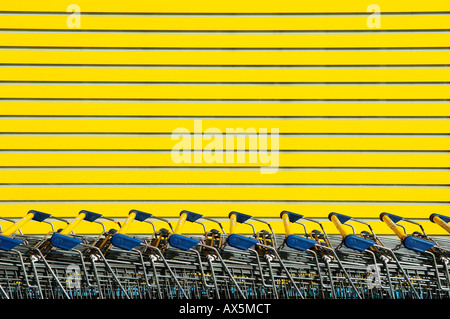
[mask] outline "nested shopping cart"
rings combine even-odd
[[[247,298],[270,298],[274,299],[281,298],[305,298],[304,294],[293,276],[278,252],[277,237],[269,223],[265,221],[243,213],[233,211],[229,213],[230,232],[226,236],[226,244],[221,251],[222,256],[233,273],[238,276],[240,285]],[[238,224],[248,225],[252,230],[251,234],[242,233],[238,233]],[[255,225],[264,225],[262,230],[257,231]]]
[[[175,230],[167,236],[167,244],[164,249],[164,253],[174,271],[182,276],[183,284],[190,298],[247,298],[237,281],[238,279],[233,273],[231,267],[228,266],[222,256],[226,235],[222,224],[218,221],[190,211],[184,210],[180,212],[180,214]],[[186,222],[197,224],[201,226],[203,231],[203,236],[198,236],[194,237],[183,234],[183,229]],[[207,230],[205,223],[201,221],[208,221],[217,225],[220,230],[214,229]]]
[[[396,236],[377,236],[368,222],[333,212],[328,217],[338,231],[338,235],[329,235],[320,221],[289,211],[282,211],[280,217],[284,226],[284,233],[275,233],[270,222],[232,210],[224,219],[215,219],[187,210],[181,211],[174,228],[171,221],[146,212],[132,209],[124,218],[114,219],[83,209],[71,221],[32,209],[19,221],[0,217],[8,227],[0,230],[0,299],[60,298],[111,299],[221,299],[292,299],[363,299],[450,298],[450,278],[448,266],[450,258],[450,241],[442,237],[431,238],[419,222],[383,212],[379,218],[390,227]],[[22,228],[29,222],[47,224],[50,229],[44,236],[22,234]],[[450,217],[432,213],[429,219],[450,233]],[[98,232],[88,235],[79,235],[76,231],[84,222],[98,225]],[[198,225],[198,230],[192,227],[194,234],[184,232],[186,222]],[[132,232],[132,223],[146,223],[139,233]],[[404,223],[410,224],[418,229],[409,235]],[[364,225],[365,230],[356,234],[354,223]],[[229,232],[225,231],[222,222],[229,222]],[[55,229],[56,221],[64,227]],[[106,223],[113,226],[107,230]]]
[[[90,211],[82,210],[78,214],[71,222],[61,219],[66,223],[65,227],[56,231],[53,229],[43,237],[35,242],[33,246],[35,250],[39,251],[40,255],[54,270],[60,281],[65,283],[65,287],[68,297],[73,298],[130,298],[129,293],[125,287],[135,271],[136,266],[131,263],[121,263],[115,260],[107,260],[101,250],[94,245],[96,237],[76,234],[75,229],[83,222],[95,223],[101,225],[104,234],[105,226],[100,219],[111,220],[111,219]]]
[[[7,229],[1,232],[0,237],[0,290],[4,298],[19,299],[70,298],[63,283],[60,281],[57,275],[57,265],[51,265],[45,258],[40,250],[35,247],[36,243],[40,240],[35,237],[23,235],[21,228],[31,221],[46,223],[54,230],[53,224],[47,220],[51,219],[51,215],[34,210],[30,210],[23,218],[16,222],[6,218],[1,217],[1,219],[13,223]]]
[[[419,294],[408,272],[404,267],[411,266],[409,263],[402,263],[397,257],[396,253],[379,237],[375,233],[369,223],[353,218],[349,216],[332,212],[329,214],[329,218],[337,228],[342,238],[341,242],[337,245],[336,250],[349,271],[354,283],[358,286],[359,293],[365,298],[399,299],[410,298],[420,298]],[[369,231],[365,230],[357,235],[355,229],[352,222],[365,225]],[[351,230],[350,234],[343,226],[348,226]]]
[[[188,297],[177,276],[172,269],[170,263],[164,254],[167,248],[170,231],[163,227],[157,231],[154,221],[160,221],[167,225],[172,230],[170,222],[164,219],[142,211],[136,210],[131,210],[126,219],[120,226],[118,230],[114,228],[104,232],[98,236],[92,244],[97,249],[103,254],[110,264],[122,264],[126,272],[120,278],[129,298],[137,298],[141,299],[148,298],[186,298]],[[149,229],[154,230],[140,236],[128,234],[131,224],[136,221],[149,224]]]
[[[408,271],[412,277],[414,284],[422,299],[450,298],[450,281],[448,265],[450,258],[450,254],[448,242],[444,245],[440,244],[426,233],[423,227],[419,222],[396,215],[384,212],[380,215],[380,219],[395,233],[400,241],[394,249],[399,259],[409,265]],[[446,225],[442,218],[448,219],[441,215],[433,214],[429,218],[434,222],[440,223],[440,225],[446,227]],[[404,223],[415,226],[416,230],[409,235]]]
[[[131,210],[127,218],[119,230],[112,230],[100,236],[92,245],[99,248],[106,258],[112,262],[132,263],[139,266],[137,273],[142,279],[134,283],[135,287],[142,286],[131,295],[136,298],[221,298],[246,297],[237,284],[233,275],[225,263],[219,251],[221,249],[224,231],[220,222],[186,210],[181,212],[175,230],[168,221],[148,213],[136,210]],[[153,231],[138,236],[128,234],[129,226],[135,221],[150,223]],[[182,232],[185,222],[197,223],[203,227],[204,235],[196,238],[184,235]],[[202,219],[217,223],[222,232],[215,229],[207,231]],[[157,229],[151,219],[155,219],[166,223],[169,227]]]
[[[282,211],[280,217],[282,218],[285,230],[285,237],[282,245],[278,248],[280,255],[284,257],[286,266],[297,273],[299,284],[308,298],[330,298],[334,299],[341,298],[361,298],[360,294],[353,281],[337,254],[333,248],[329,237],[322,224],[318,221],[290,211]],[[304,231],[303,233],[293,233],[293,224],[301,225]],[[313,225],[319,226],[319,229],[308,230],[305,221]],[[300,277],[298,273],[307,274]]]

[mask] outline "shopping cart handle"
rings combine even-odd
[[[134,213],[135,215],[135,220],[140,221],[144,221],[149,218],[152,217],[152,214],[133,209],[128,213]]]
[[[71,250],[75,247],[82,242],[82,239],[65,235],[59,233],[55,233],[51,238],[50,242],[53,246],[67,251]]]
[[[343,238],[347,237],[348,235],[343,226],[343,224],[349,220],[353,218],[352,217],[340,214],[333,212],[332,212],[328,215],[328,219],[333,222],[333,223]]]
[[[13,225],[4,231],[3,230],[2,235],[7,236],[11,236],[15,234],[19,229],[30,221],[32,220],[41,221],[50,216],[50,215],[36,211],[30,210],[26,215],[26,216],[22,218]]]
[[[49,217],[51,217],[51,215],[46,213],[41,212],[34,210],[30,210],[29,213],[32,213],[34,215],[32,219],[32,220],[36,221],[41,222],[48,218]]]
[[[380,214],[380,220],[384,222],[400,239],[403,243],[403,240],[407,237],[406,232],[404,229],[403,232],[398,224],[396,223],[404,219],[401,217],[384,212]]]
[[[182,214],[186,214],[186,220],[190,222],[194,222],[203,217],[203,215],[196,213],[185,210],[184,210],[180,212],[180,217]]]
[[[84,220],[86,221],[93,222],[99,218],[103,216],[102,215],[97,213],[91,212],[86,210],[82,210],[78,213],[82,213],[85,214]]]
[[[292,230],[291,223],[295,223],[295,222],[303,217],[302,215],[294,213],[287,211],[282,211],[280,214],[281,219],[282,219],[285,231],[285,235],[286,239],[292,234]]]
[[[202,217],[202,215],[185,210],[184,210],[180,212],[179,219],[176,226],[174,233],[180,235],[182,232],[182,230],[186,221],[192,222],[196,222],[198,219]]]
[[[192,238],[178,234],[173,234],[169,237],[168,241],[171,246],[175,248],[177,248],[184,251],[187,251],[195,246],[200,243],[200,240],[193,238]]]
[[[350,216],[345,215],[333,212],[328,215],[329,220],[333,221],[332,220],[333,215],[335,217],[339,220],[339,222],[343,224],[349,220],[353,218]]]
[[[286,245],[291,248],[297,250],[301,251],[305,251],[310,248],[314,246],[317,242],[314,240],[298,236],[299,235],[289,235],[286,239]]]
[[[112,236],[111,241],[112,244],[117,247],[126,250],[131,250],[137,246],[142,243],[143,240],[138,238],[133,237],[119,233],[117,233]]]
[[[21,239],[13,238],[6,236],[0,235],[0,250],[7,251],[9,251],[22,243],[22,241]]]
[[[290,222],[293,223],[294,223],[298,220],[304,217],[304,216],[299,214],[288,211],[283,211],[280,213],[280,217],[283,218],[283,215],[287,215]]]
[[[383,212],[380,216],[380,219],[386,223],[394,232],[401,240],[403,244],[406,248],[417,252],[422,253],[435,246],[434,242],[420,238],[410,235],[409,236],[403,233],[399,230],[399,226],[396,223],[405,219],[403,217]]]
[[[85,221],[86,216],[88,216],[91,218],[93,218],[93,216],[91,212],[82,210],[78,214],[65,228],[60,231],[60,234],[66,235],[73,231],[84,219]]]
[[[236,222],[241,223],[243,223],[252,218],[252,216],[250,215],[245,214],[234,211],[233,211],[229,213],[229,218],[231,218],[233,214],[236,218]]]
[[[384,218],[382,217],[388,217],[392,222],[396,223],[403,220],[404,218],[400,216],[391,214],[389,213],[384,212],[380,214],[380,218],[382,221],[386,221],[382,219]]]
[[[437,224],[449,233],[450,233],[450,226],[449,221],[450,223],[450,217],[434,213],[430,215],[430,221]]]
[[[230,234],[234,234],[237,233],[237,223],[244,223],[248,220],[252,218],[252,216],[244,214],[234,211],[233,211],[229,213],[230,225]]]
[[[439,214],[434,213],[430,215],[430,218],[429,216],[431,222],[436,222],[435,218],[436,219],[438,218],[440,219],[446,223],[449,223],[450,221],[450,217]]]

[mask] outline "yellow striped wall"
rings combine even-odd
[[[175,220],[181,210],[189,210],[222,220],[233,210],[268,220],[277,232],[283,231],[279,212],[288,210],[323,221],[329,233],[338,233],[326,217],[332,211],[369,221],[378,234],[392,234],[378,218],[380,213],[387,212],[420,221],[430,234],[443,235],[444,231],[427,220],[431,213],[450,215],[450,124],[449,120],[450,4],[448,0],[414,1],[236,1],[150,1],[24,0],[0,2],[0,216],[19,219],[31,208],[69,219],[84,209],[122,220],[132,208]],[[180,128],[199,134],[231,128],[279,130],[279,168],[275,174],[262,174],[260,169],[268,163],[250,160],[251,153],[259,151],[245,145],[234,148],[234,157],[245,153],[244,163],[174,162],[171,152],[176,143],[171,134]],[[23,233],[42,234],[48,231],[48,225],[31,223],[23,228]],[[201,152],[212,140],[206,138],[198,145],[193,135],[190,140],[194,152]],[[82,223],[78,233],[97,233],[102,229],[97,225]],[[132,224],[131,232],[146,233],[149,225]],[[202,232],[198,225],[186,225],[186,232]],[[373,15],[372,4],[380,8],[380,15]],[[81,13],[72,12],[74,3]]]

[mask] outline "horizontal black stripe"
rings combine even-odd
[[[107,166],[46,166],[42,165],[38,166],[16,166],[12,165],[10,166],[0,166],[0,170],[5,168],[10,169],[52,169],[56,168],[61,169],[105,169],[118,168],[122,169],[126,168],[135,169],[171,169],[176,166],[144,166],[140,165],[128,166],[126,165],[120,166],[115,165]],[[294,166],[296,167],[288,166],[281,166],[276,169],[315,169],[319,168],[328,169],[359,169],[363,170],[372,169],[393,169],[393,168],[401,170],[403,169],[412,170],[420,170],[424,169],[429,170],[440,170],[444,169],[446,170],[450,169],[450,167],[427,167],[423,166],[413,167],[385,167],[381,166],[373,167],[368,167],[360,166],[362,167],[342,166]],[[183,169],[187,169],[194,168],[192,169],[205,168],[210,169],[214,168],[223,169],[246,169],[249,167],[243,166],[182,166]],[[252,167],[254,168],[271,168],[267,166],[256,166]]]
[[[433,155],[445,153],[450,153],[450,146],[449,149],[437,150],[417,150],[413,149],[409,150],[384,150],[380,149],[370,150],[353,149],[339,150],[328,149],[312,150],[285,149],[277,151],[280,154],[297,154],[301,152],[316,153],[325,152],[335,154],[353,152],[356,154],[365,153],[384,153],[395,154],[410,153],[426,155]],[[69,149],[53,148],[55,149],[48,148],[46,149],[0,149],[0,154],[3,152],[31,152],[29,153],[38,152],[52,152],[56,153],[73,152],[81,153],[98,152],[116,152],[125,153],[138,152],[142,153],[144,152],[148,154],[150,152],[156,154],[159,152],[163,153],[172,151],[166,148],[156,149],[103,149],[90,149],[85,148],[81,149],[79,148]],[[237,150],[229,151],[222,149],[223,155],[224,157],[227,152],[233,152],[233,154],[240,154],[244,153],[247,154],[260,151]],[[202,151],[202,149],[196,150],[190,150],[193,153]],[[272,151],[270,148],[267,151],[270,155]]]
[[[446,33],[450,31],[450,29],[367,29],[368,27],[358,29],[347,29],[343,30],[335,29],[311,30],[287,30],[283,29],[267,30],[262,30],[258,29],[252,30],[247,30],[221,29],[217,30],[195,29],[166,30],[162,29],[155,30],[143,29],[72,29],[67,28],[55,29],[25,28],[0,28],[0,32],[5,31],[12,31],[33,33],[34,32],[57,33],[119,33],[155,33],[176,34],[184,34],[188,33],[203,34],[213,34],[220,33],[235,34],[272,33],[276,34],[291,33],[322,33],[326,34],[335,33],[356,33],[360,34],[383,33],[415,33],[427,32],[438,33]]]
[[[382,153],[391,155],[409,153],[409,155],[447,155],[450,151],[446,150],[442,151],[430,150],[432,151],[412,150],[364,150],[359,149],[355,150],[279,150],[278,154],[312,154],[310,153],[328,155],[344,153],[355,155],[355,154],[364,155],[372,155],[372,153]],[[171,154],[171,149],[152,150],[144,149],[140,149],[136,150],[132,149],[116,149],[110,150],[98,149],[100,150],[92,149],[78,149],[74,150],[66,149],[62,150],[60,149],[52,150],[38,149],[26,150],[22,149],[10,150],[2,149],[0,153],[21,153],[26,154],[53,153],[57,154],[64,153],[88,154],[93,153],[98,154],[107,153],[114,154],[131,153],[135,152],[137,154]],[[249,154],[258,153],[260,150],[234,150],[233,154]],[[202,150],[192,150],[188,150],[193,154],[198,153],[202,153]],[[267,150],[270,154],[270,149]],[[225,155],[225,149],[224,151],[224,157]]]
[[[23,151],[30,152],[81,152],[79,153],[88,152],[119,152],[123,153],[136,152],[160,152],[172,151],[169,149],[125,149],[74,149],[0,149],[0,153],[3,152],[19,152]],[[365,153],[369,152],[374,154],[387,152],[395,154],[408,153],[414,152],[415,153],[425,155],[437,155],[433,153],[439,152],[440,154],[445,152],[450,154],[450,149],[442,150],[417,150],[411,149],[413,150],[364,150]],[[311,153],[328,152],[335,154],[350,152],[361,152],[357,149],[339,150],[328,150],[324,149],[318,150],[301,150],[301,151],[293,149],[294,150],[281,150],[277,152],[280,154],[295,154],[298,152],[307,152]],[[224,156],[227,151],[223,149]],[[268,153],[271,154],[271,150],[269,148]],[[235,152],[243,152],[245,151],[232,151]],[[248,154],[247,150],[244,154]],[[232,153],[235,154],[240,154],[238,153]]]
[[[34,132],[30,131],[26,132],[0,132],[0,136],[7,137],[32,137],[75,136],[106,137],[128,137],[143,136],[147,137],[152,136],[165,136],[169,137],[173,134],[169,131],[165,132],[120,132],[116,131],[104,132],[88,132],[84,131],[70,132],[51,131],[45,132],[38,131]],[[303,132],[278,133],[279,136],[290,137],[364,137],[389,137],[391,136],[395,138],[402,137],[408,138],[409,137],[427,137],[425,138],[441,137],[445,138],[450,137],[450,126],[449,129],[449,133],[391,133],[387,132],[375,133],[365,133],[353,132],[349,133],[339,132],[340,133],[333,132],[301,133]],[[257,136],[261,133],[241,133],[237,132],[229,133],[203,133],[200,135],[209,136],[213,136],[226,134],[229,136]],[[201,134],[199,133],[195,133],[176,133],[177,136],[196,136]],[[265,119],[269,122],[270,122],[270,119]],[[270,135],[271,131],[266,134]]]
[[[114,119],[122,117],[124,118],[143,119],[166,119],[169,117],[173,119],[228,119],[232,120],[237,119],[255,119],[255,116],[242,116],[238,115],[234,116],[211,116],[207,115],[203,116],[161,116],[135,115],[131,116],[113,115],[0,115],[0,119],[61,119],[78,119],[82,118],[89,119],[89,118],[96,119]],[[413,119],[443,119],[445,120],[450,119],[450,116],[418,116],[414,117],[410,116],[385,116],[381,117],[375,115],[371,117],[366,115],[362,116],[323,116],[319,117],[315,116],[268,116],[264,118],[269,120],[276,119],[331,119],[358,119],[362,118],[385,119],[400,119],[398,120],[407,119],[415,120]],[[26,134],[30,132],[17,132]],[[382,133],[373,133],[376,134],[384,134]],[[40,134],[42,132],[34,132]],[[429,134],[427,133],[419,133],[422,134]],[[388,133],[394,135],[395,133]]]
[[[67,49],[76,50],[74,49],[83,50],[117,50],[130,51],[134,50],[145,51],[193,51],[221,51],[219,52],[228,51],[236,52],[243,51],[267,51],[271,52],[294,51],[315,51],[319,50],[330,51],[343,51],[347,50],[354,51],[385,51],[400,50],[404,51],[419,50],[437,50],[446,51],[450,50],[450,47],[336,47],[310,47],[306,48],[298,47],[281,48],[261,47],[256,48],[254,47],[113,47],[109,46],[101,47],[71,46],[5,46],[1,45],[0,49]]]
[[[246,64],[236,65],[226,64],[228,65],[210,64],[204,64],[200,65],[196,64],[115,64],[81,63],[75,64],[59,63],[50,64],[46,63],[0,63],[0,66],[13,67],[72,67],[87,68],[91,67],[112,68],[133,68],[138,67],[151,69],[153,67],[160,69],[166,67],[172,69],[181,68],[192,69],[196,68],[207,69],[213,68],[228,69],[242,69],[244,70],[249,68],[262,69],[297,69],[311,69],[322,68],[345,69],[368,68],[377,70],[378,69],[428,69],[445,68],[450,67],[450,64],[351,64],[353,65],[345,64],[298,65],[268,64],[252,65]]]
[[[99,187],[106,186],[115,186],[119,187],[124,186],[162,186],[166,187],[170,185],[175,187],[180,186],[212,186],[210,187],[219,186],[231,186],[235,187],[244,186],[268,187],[275,186],[292,187],[299,186],[318,186],[331,187],[340,186],[356,188],[358,187],[365,188],[369,188],[373,187],[394,188],[393,185],[397,188],[430,188],[428,189],[437,188],[442,188],[450,186],[450,184],[409,184],[393,183],[389,184],[377,183],[331,183],[197,183],[129,183],[101,183],[97,182],[75,183],[65,183],[43,182],[39,183],[33,182],[21,182],[17,183],[0,183],[0,187],[5,186],[38,186],[51,187],[52,185],[57,186],[71,186],[75,187],[82,186],[91,186],[98,185]]]
[[[81,15],[106,16],[113,16],[117,15],[130,16],[138,15],[139,16],[174,16],[178,17],[189,16],[201,16],[206,17],[213,16],[220,17],[218,16],[231,17],[250,16],[254,17],[256,16],[265,17],[280,16],[284,17],[289,16],[299,16],[299,17],[312,15],[317,16],[370,16],[373,12],[300,12],[290,13],[282,12],[263,13],[231,12],[227,13],[219,12],[207,12],[209,13],[201,12],[196,13],[194,12],[185,12],[181,13],[173,12],[122,12],[118,11],[112,12],[87,12],[83,11]],[[30,10],[16,11],[1,10],[0,14],[36,15],[57,15],[68,16],[72,14],[71,12],[61,11],[34,11]],[[411,16],[418,15],[416,16],[427,15],[436,15],[440,16],[450,14],[450,11],[416,11],[394,12],[384,12],[383,10],[382,15],[404,16],[405,15]]]
[[[77,99],[71,98],[36,98],[30,97],[28,98],[0,98],[0,101],[25,101],[29,102],[34,101],[49,101],[53,102],[57,101],[66,102],[83,102],[90,101],[94,102],[96,101],[115,102],[113,101],[122,102],[134,102],[138,101],[147,102],[196,102],[200,103],[203,102],[253,102],[257,103],[268,102],[308,102],[446,102],[450,102],[450,99],[181,99],[143,99],[139,98],[133,99],[132,98],[124,99],[86,98],[81,98]],[[170,117],[170,114],[165,117]]]
[[[150,204],[153,202],[156,204],[164,203],[171,204],[178,204],[182,203],[191,204],[209,204],[220,205],[221,203],[226,204],[233,202],[244,204],[256,205],[261,204],[271,204],[278,205],[284,202],[262,201],[256,201],[254,202],[249,200],[237,201],[219,201],[183,200],[177,201],[165,200],[161,201],[143,200],[130,200],[122,202],[132,204]],[[25,200],[21,201],[1,201],[4,203],[9,203],[13,204],[20,203],[34,203],[36,202],[54,204],[64,203],[71,204],[83,203],[100,204],[109,204],[107,203],[115,204],[117,201],[109,200],[105,200],[101,201],[97,200],[84,200],[80,201],[76,200],[61,201],[41,200],[36,201],[30,200]],[[333,201],[327,202],[308,200],[310,201],[296,202],[302,204],[315,204],[319,205],[323,204],[327,205],[334,202],[338,205],[344,205],[347,203],[351,204],[358,203],[356,204],[366,205],[370,204],[374,205],[389,204],[389,203],[401,206],[405,205],[409,205],[408,202],[367,202],[363,201],[359,202],[355,201]],[[427,206],[431,205],[436,206],[446,206],[449,204],[445,202],[414,202],[414,206]],[[279,215],[275,215],[267,218],[274,218],[278,219]],[[292,204],[297,203],[292,201]],[[177,214],[176,218],[178,219],[178,214]],[[228,217],[227,215],[222,217]],[[428,218],[423,218],[428,220]]]
[[[255,86],[259,85],[264,86],[278,86],[307,85],[311,86],[330,85],[341,86],[346,85],[350,85],[354,86],[359,85],[391,86],[398,85],[427,85],[431,84],[440,85],[445,85],[450,84],[448,81],[425,81],[403,82],[399,81],[377,82],[367,82],[363,81],[347,82],[300,82],[284,81],[272,82],[268,81],[254,82],[249,81],[243,82],[220,82],[210,81],[198,82],[194,81],[190,82],[182,81],[172,81],[168,82],[156,81],[14,81],[0,80],[0,84],[47,84],[51,85],[66,84],[103,84],[107,85],[112,84],[127,85],[146,84],[150,85],[155,84],[164,84],[176,86],[187,85],[191,86],[196,84],[201,85],[212,85],[243,86],[250,85]]]

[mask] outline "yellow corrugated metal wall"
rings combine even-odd
[[[0,216],[20,219],[30,209],[41,210],[55,216],[73,218],[81,208],[117,218],[125,218],[131,209],[138,209],[163,217],[176,218],[181,210],[186,209],[212,217],[224,218],[233,210],[267,219],[277,231],[282,232],[279,212],[289,210],[324,221],[329,232],[337,232],[326,220],[331,211],[366,219],[378,233],[391,233],[377,218],[382,211],[419,220],[432,235],[444,233],[427,219],[431,213],[450,214],[450,127],[449,122],[450,0],[414,1],[224,1],[152,1],[24,0],[0,2]],[[231,128],[279,130],[279,170],[272,174],[261,174],[262,161],[238,163],[175,163],[171,151],[177,142],[171,137],[175,129],[184,128],[191,133],[201,120],[201,133],[214,127],[219,133]],[[48,228],[31,223],[23,229],[25,233],[45,233]],[[85,224],[79,231],[95,233],[101,229]],[[144,233],[147,229],[137,225],[131,231]],[[189,226],[188,233],[202,230]],[[212,140],[204,139],[201,149]]]

